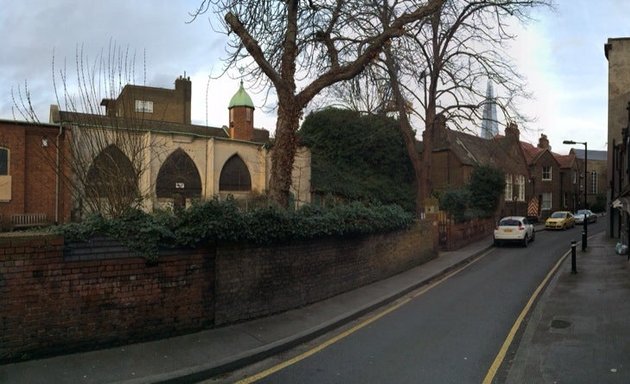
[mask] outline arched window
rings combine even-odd
[[[90,196],[102,197],[115,196],[124,196],[126,199],[138,197],[139,193],[137,183],[137,175],[131,162],[127,156],[115,145],[110,145],[103,150],[94,160],[87,174],[86,183],[86,193]]]
[[[0,148],[0,176],[4,176],[9,175],[9,150],[5,148]]]
[[[233,155],[224,165],[221,172],[219,182],[219,191],[251,191],[251,179],[249,171],[246,164],[244,162],[238,155]]]
[[[156,182],[156,194],[158,198],[172,198],[175,194],[179,194],[187,198],[196,198],[201,197],[202,186],[201,185],[201,179],[197,168],[195,164],[188,154],[183,149],[178,149],[170,154],[164,162],[159,171]]]

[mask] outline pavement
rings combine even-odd
[[[194,383],[256,362],[320,336],[408,293],[436,278],[470,262],[490,248],[491,239],[487,238],[453,252],[441,252],[436,259],[398,275],[302,308],[247,322],[156,341],[10,364],[0,365],[0,383]],[[630,383],[630,266],[625,256],[615,255],[613,242],[602,233],[589,238],[589,246],[586,252],[577,251],[578,274],[570,274],[570,257],[566,260],[539,300],[523,333],[520,346],[512,356],[510,371],[505,380],[510,383],[615,383]],[[593,363],[598,369],[592,372]]]

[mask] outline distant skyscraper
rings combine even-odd
[[[481,129],[480,136],[485,139],[490,139],[494,137],[499,133],[498,130],[497,109],[492,82],[489,78],[487,85],[486,100],[484,106],[483,115],[481,125]]]

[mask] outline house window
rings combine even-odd
[[[510,174],[506,174],[506,177],[505,182],[506,182],[505,189],[505,200],[508,201],[512,201],[513,195],[512,175]]]
[[[542,210],[551,210],[552,208],[552,193],[543,193],[542,196]]]
[[[542,180],[548,181],[552,180],[552,170],[551,166],[543,166],[542,169]]]
[[[577,183],[577,170],[574,170],[573,173],[572,183],[575,184]]]
[[[516,178],[515,182],[516,186],[517,199],[522,202],[525,201],[525,177],[522,175],[517,175]]]
[[[0,148],[0,175],[5,176],[9,174],[9,153],[8,149],[4,148]]]
[[[591,194],[597,194],[598,192],[598,176],[596,172],[592,170],[591,175]]]
[[[153,101],[135,100],[135,110],[136,112],[145,113],[153,113]]]

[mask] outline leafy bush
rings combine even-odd
[[[472,192],[467,188],[463,188],[461,189],[455,189],[446,191],[441,194],[439,200],[440,208],[445,211],[457,221],[461,222],[467,219],[467,215],[466,214],[471,204]]]
[[[459,222],[475,218],[486,218],[492,216],[496,209],[500,200],[500,197],[505,188],[505,177],[502,171],[496,169],[488,166],[478,166],[473,169],[470,181],[464,188],[453,190],[448,190],[442,193],[439,198],[440,208],[444,210],[452,216],[455,220]]]
[[[151,260],[156,260],[160,248],[177,247],[194,247],[202,244],[222,242],[243,242],[262,245],[334,236],[351,236],[385,232],[409,228],[414,220],[414,215],[395,205],[365,205],[357,202],[345,205],[337,205],[327,208],[308,205],[294,211],[289,211],[270,205],[245,211],[239,209],[237,203],[233,200],[221,201],[215,199],[197,203],[188,208],[177,213],[162,211],[150,214],[137,210],[131,210],[118,218],[107,218],[97,215],[92,216],[80,223],[72,223],[53,228],[54,232],[63,235],[67,242],[85,241],[94,236],[104,236],[113,238]]]
[[[406,151],[403,138],[399,131],[399,124],[394,118],[378,115],[367,115],[354,111],[330,108],[308,114],[298,133],[302,143],[310,148],[312,155],[312,173],[311,184],[317,194],[323,196],[329,194],[350,201],[371,201],[383,204],[396,204],[412,211],[415,207],[413,183],[414,181],[413,168]]]

